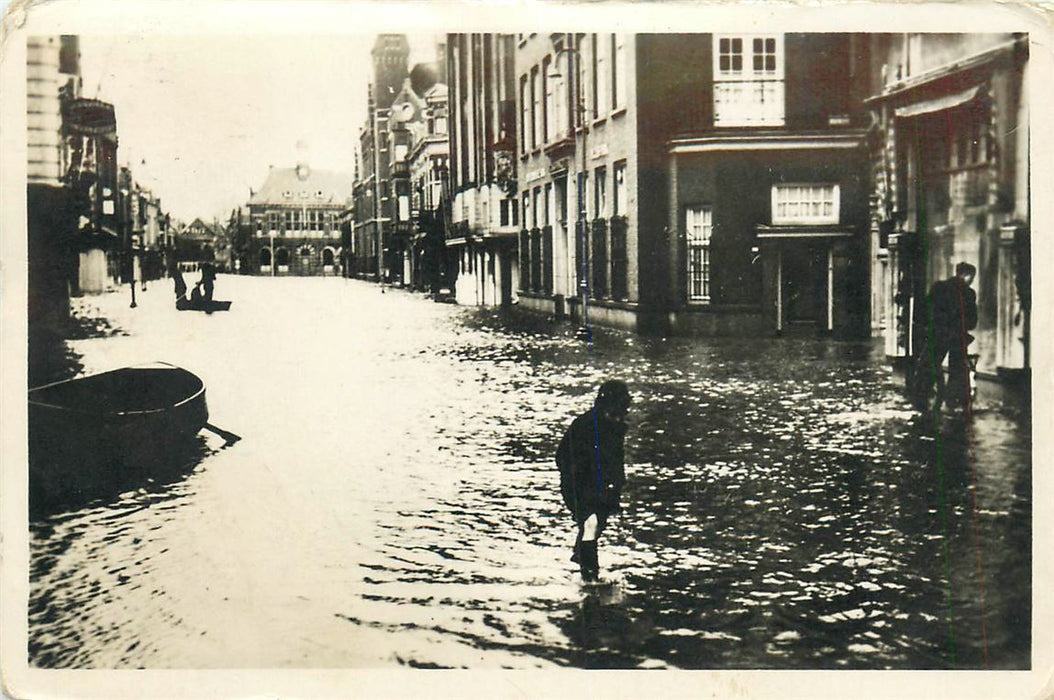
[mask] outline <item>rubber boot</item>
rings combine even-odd
[[[597,546],[597,540],[591,541],[582,541],[579,550],[580,561],[579,562],[581,574],[583,582],[597,582],[599,575],[599,568]]]

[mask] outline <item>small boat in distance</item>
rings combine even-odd
[[[157,456],[194,436],[208,421],[205,386],[200,378],[185,369],[163,362],[156,362],[53,383],[30,390],[28,394],[28,410],[30,485],[49,489],[78,481],[148,476],[151,465],[157,462]]]
[[[210,313],[217,311],[229,311],[232,301],[209,300],[203,299],[198,300],[182,298],[177,298],[176,305],[177,310],[192,310],[203,311]]]

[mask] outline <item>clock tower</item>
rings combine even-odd
[[[373,79],[375,104],[378,109],[387,109],[392,103],[408,74],[408,61],[410,49],[406,34],[379,34],[371,51],[374,73]]]

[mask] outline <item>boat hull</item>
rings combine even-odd
[[[222,301],[218,300],[208,301],[204,300],[196,301],[184,299],[178,299],[176,303],[177,310],[184,310],[203,311],[210,313],[217,311],[229,311],[232,301]]]
[[[54,495],[68,490],[151,477],[158,467],[167,463],[169,454],[184,444],[204,426],[208,419],[205,387],[197,376],[177,366],[158,364],[126,368],[40,387],[29,392],[28,416],[29,430],[29,472],[31,489]]]

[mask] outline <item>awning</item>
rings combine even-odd
[[[899,118],[907,118],[919,116],[953,108],[964,104],[972,100],[977,96],[980,86],[974,86],[964,91],[896,108],[895,116]]]

